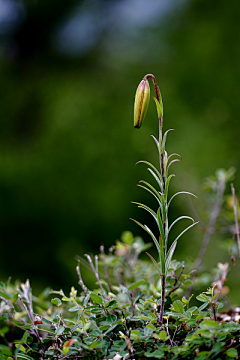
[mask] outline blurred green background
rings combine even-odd
[[[75,254],[82,256],[87,252],[97,253],[101,244],[110,247],[125,229],[141,235],[147,241],[151,240],[129,218],[130,216],[146,223],[146,214],[129,203],[133,200],[156,206],[136,184],[142,178],[149,179],[144,165],[133,166],[139,159],[157,160],[154,144],[149,135],[158,132],[154,101],[151,102],[143,127],[139,130],[133,129],[133,102],[137,85],[146,73],[155,74],[164,99],[164,127],[176,129],[168,136],[167,151],[180,153],[183,159],[181,164],[174,165],[172,170],[177,176],[172,182],[172,191],[193,190],[201,200],[193,202],[198,211],[206,210],[206,204],[202,198],[201,183],[205,177],[214,174],[217,168],[234,166],[239,169],[240,89],[240,2],[236,0],[72,0],[0,0],[0,239],[1,243],[0,262],[0,278],[4,280],[10,276],[24,280],[30,278],[34,289],[39,292],[46,286],[67,289],[77,283]],[[195,258],[201,245],[202,234],[194,228],[182,240],[177,249],[176,259]],[[212,240],[206,256],[206,266],[210,268],[220,261],[230,260],[215,245],[223,240],[219,237]],[[190,214],[184,196],[173,203],[170,215],[172,219],[183,213]],[[234,184],[238,192],[240,182],[239,172]],[[240,285],[235,271],[233,284]],[[83,269],[83,276],[87,279],[90,271]]]

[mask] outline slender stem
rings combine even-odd
[[[103,288],[100,280],[99,277],[97,270],[94,268],[91,257],[87,254],[84,255],[87,257],[87,258],[94,274],[98,283],[99,287],[100,287],[101,291],[103,291],[104,294],[103,295],[106,300],[109,300],[105,293],[104,289]]]
[[[165,275],[162,275],[162,292],[161,305],[160,312],[159,321],[161,325],[163,321],[163,319],[164,306],[165,296],[165,290],[166,286],[165,281]]]
[[[155,90],[157,100],[158,100],[159,103],[160,101],[160,94],[159,87],[157,85],[156,79],[154,75],[152,74],[148,74],[144,76],[144,79],[151,78],[153,82]]]
[[[231,186],[233,201],[233,206],[234,212],[235,224],[236,228],[235,232],[237,236],[238,247],[239,251],[239,257],[240,255],[240,244],[239,229],[238,220],[237,209],[236,202],[235,189],[232,183]]]
[[[195,263],[195,272],[193,281],[195,280],[197,275],[200,270],[205,253],[212,234],[214,233],[214,228],[221,209],[222,202],[225,189],[226,185],[225,179],[221,179],[218,184],[217,195],[217,199],[213,206],[210,216],[209,223],[205,233],[199,253],[197,259]],[[185,294],[186,298],[190,297],[191,292],[193,289],[193,285],[191,285],[187,290]]]
[[[218,186],[217,194],[217,198],[216,202],[215,202],[210,216],[209,223],[204,236],[201,248],[199,252],[198,257],[195,264],[196,272],[197,272],[199,272],[202,262],[204,256],[210,239],[212,234],[213,234],[215,225],[220,211],[221,209],[222,201],[226,185],[225,180],[220,180]]]
[[[79,282],[78,282],[79,284],[82,288],[84,292],[85,297],[87,294],[87,289],[84,283],[80,272],[80,268],[79,263],[76,268],[76,271],[79,278]]]

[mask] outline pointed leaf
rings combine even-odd
[[[140,187],[144,189],[153,195],[158,202],[160,206],[161,204],[161,202],[158,196],[156,196],[154,192],[151,191],[151,190],[144,186],[139,184],[136,185],[139,187]]]
[[[155,259],[147,252],[145,253],[150,257],[157,269],[160,277],[162,276],[161,272]]]
[[[158,170],[154,167],[155,166],[151,164],[151,163],[144,160],[141,160],[139,161],[135,164],[144,163],[151,167],[155,172],[159,178],[162,183],[162,177]]]
[[[173,222],[170,226],[169,229],[169,233],[171,229],[179,220],[184,219],[188,219],[192,220],[193,223],[194,221],[195,220],[191,217],[187,216],[182,216],[178,218],[174,221]]]
[[[159,148],[159,143],[157,139],[156,140],[155,136],[151,135],[151,136],[154,140],[155,144],[156,142],[157,148]]]
[[[165,186],[165,201],[167,201],[168,191],[170,181],[172,177],[176,177],[174,176],[176,175],[172,174],[167,178]]]
[[[155,102],[158,115],[159,118],[162,117],[163,113],[163,110],[161,105],[155,97],[153,97],[153,98]]]
[[[164,133],[163,140],[163,150],[165,150],[166,139],[167,137],[168,132],[173,131],[174,131],[174,129],[170,129],[168,130]]]
[[[185,191],[180,191],[182,192],[178,192],[174,194],[171,198],[168,203],[168,208],[170,204],[174,197],[180,194],[188,194],[195,197],[196,198],[198,197],[192,193]]]
[[[179,154],[175,153],[174,153],[170,155],[169,155],[164,164],[164,167],[166,171],[167,165],[167,164],[169,160],[172,156],[178,156],[181,160],[182,158]],[[175,161],[181,161],[178,159],[174,159],[176,160],[172,160]],[[169,169],[169,167],[171,163],[170,163],[168,167]]]
[[[160,232],[162,239],[163,237],[164,243],[165,241],[165,236],[164,232],[163,225],[160,212],[160,208],[158,208],[157,214],[157,218]]]
[[[132,290],[137,288],[145,282],[145,280],[140,280],[134,283],[128,287],[128,290]]]
[[[166,171],[167,174],[168,172],[168,171],[171,165],[175,162],[181,162],[181,160],[179,159],[175,159],[171,161],[168,165]]]
[[[172,257],[174,253],[177,243],[176,243],[172,246],[171,246],[169,250],[167,255],[165,268],[166,272],[167,275],[168,273],[168,271]]]
[[[140,180],[139,183],[142,183],[149,187],[152,192],[161,200],[161,196],[157,190],[150,184],[147,182],[143,180]]]
[[[132,202],[133,204],[137,204],[138,206],[138,208],[142,208],[151,214],[152,216],[155,220],[158,226],[158,221],[157,214],[150,208],[144,204],[136,202]]]
[[[197,222],[194,223],[189,226],[178,235],[178,236],[173,242],[167,254],[166,266],[167,270],[169,266],[175,249],[176,245],[178,240],[184,233],[195,225],[199,223]]]
[[[151,231],[147,226],[142,224],[134,219],[130,219],[132,218],[129,219],[133,221],[145,230],[152,238],[156,246],[159,256],[160,259],[161,257],[160,248],[157,240]]]
[[[149,168],[147,170],[151,173],[157,182],[161,190],[162,191],[163,191],[163,187],[161,182],[157,175]]]

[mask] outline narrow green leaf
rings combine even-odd
[[[209,304],[209,302],[206,302],[202,304],[199,308],[200,311],[204,310]]]
[[[82,310],[83,309],[79,306],[74,306],[68,309],[69,312],[73,312]]]
[[[155,195],[154,192],[151,191],[151,190],[144,186],[139,184],[137,184],[137,186],[143,188],[144,189],[153,195],[158,202],[160,206],[161,204],[161,202],[158,196]]]
[[[171,153],[173,154],[169,155],[164,163],[164,169],[165,171],[169,168],[171,163],[168,165],[168,163],[169,159],[173,156],[178,156],[181,160],[182,158],[179,154],[175,153]],[[175,160],[177,159],[173,160],[174,161],[180,161],[179,159]]]
[[[159,178],[161,182],[163,182],[162,177],[160,173],[151,163],[144,160],[141,160],[139,161],[135,164],[144,163],[152,168],[155,172]]]
[[[166,260],[165,267],[166,274],[168,274],[168,271],[172,257],[174,253],[177,243],[174,244],[174,245],[170,247],[169,251],[168,251]]]
[[[171,229],[179,220],[184,219],[188,219],[192,220],[193,223],[194,221],[195,220],[191,217],[187,216],[182,216],[178,218],[174,221],[173,222],[170,226],[168,231],[170,232]]]
[[[184,233],[195,225],[199,223],[197,222],[194,223],[189,226],[178,235],[178,236],[173,242],[167,254],[166,261],[166,268],[167,270],[169,266],[175,249],[176,245],[178,240]]]
[[[161,182],[157,175],[149,168],[146,169],[150,172],[157,182],[159,186],[161,191],[163,191],[163,187]]]
[[[161,196],[161,200],[162,206],[161,205],[162,216],[163,222],[166,223],[166,205],[164,195]]]
[[[114,330],[118,325],[119,324],[115,324],[109,328],[104,334],[105,335],[106,335],[110,332]]]
[[[139,183],[143,183],[145,185],[149,187],[149,188],[159,199],[161,202],[161,197],[162,197],[159,193],[152,185],[147,182],[143,180],[140,180]]]
[[[152,139],[153,138],[156,145],[159,150],[159,143],[157,139],[156,139],[154,135],[151,135]]]
[[[204,302],[208,301],[209,302],[210,301],[209,297],[204,294],[201,294],[197,296],[196,299],[202,302]]]
[[[134,283],[128,287],[128,290],[131,290],[135,289],[141,285],[146,281],[144,280],[140,280]]]
[[[162,117],[163,113],[163,110],[161,105],[155,97],[153,97],[153,98],[155,102],[158,115],[158,117]]]
[[[17,354],[16,357],[17,359],[26,360],[35,360],[33,358],[27,355],[23,354]]]
[[[160,212],[160,208],[158,208],[157,215],[158,224],[160,232],[160,234],[164,242],[165,242],[165,236],[164,232],[163,225]]]
[[[133,221],[145,230],[152,238],[156,246],[159,256],[159,258],[161,257],[160,250],[160,248],[157,240],[149,228],[145,225],[143,225],[139,222],[134,219],[131,218],[129,219]]]
[[[157,214],[150,208],[144,204],[136,202],[132,202],[133,204],[137,204],[139,208],[141,208],[145,210],[150,213],[155,220],[158,226],[158,221]]]
[[[167,202],[168,190],[170,181],[172,177],[176,177],[174,176],[176,175],[172,174],[167,178],[165,186],[165,196],[164,194],[165,198],[165,202]]]
[[[147,252],[145,253],[150,257],[157,269],[160,277],[162,276],[162,271],[160,271],[159,267],[155,259]],[[162,263],[161,266],[162,268]]]
[[[14,296],[10,295],[9,295],[1,291],[0,292],[0,296],[7,300],[9,300]]]
[[[163,140],[163,152],[165,149],[166,140],[168,132],[173,131],[175,130],[173,129],[169,129],[164,133]]]
[[[55,332],[56,335],[58,336],[62,334],[64,332],[65,328],[62,326],[61,326],[57,328]]]
[[[185,191],[180,191],[182,192],[178,192],[174,194],[171,198],[168,203],[168,208],[170,204],[174,197],[180,194],[188,194],[195,197],[196,199],[197,197],[197,196],[189,192]]]

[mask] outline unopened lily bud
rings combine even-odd
[[[135,97],[134,110],[134,127],[136,128],[140,128],[146,114],[148,107],[150,96],[150,88],[149,83],[147,79],[143,79],[138,86]]]

